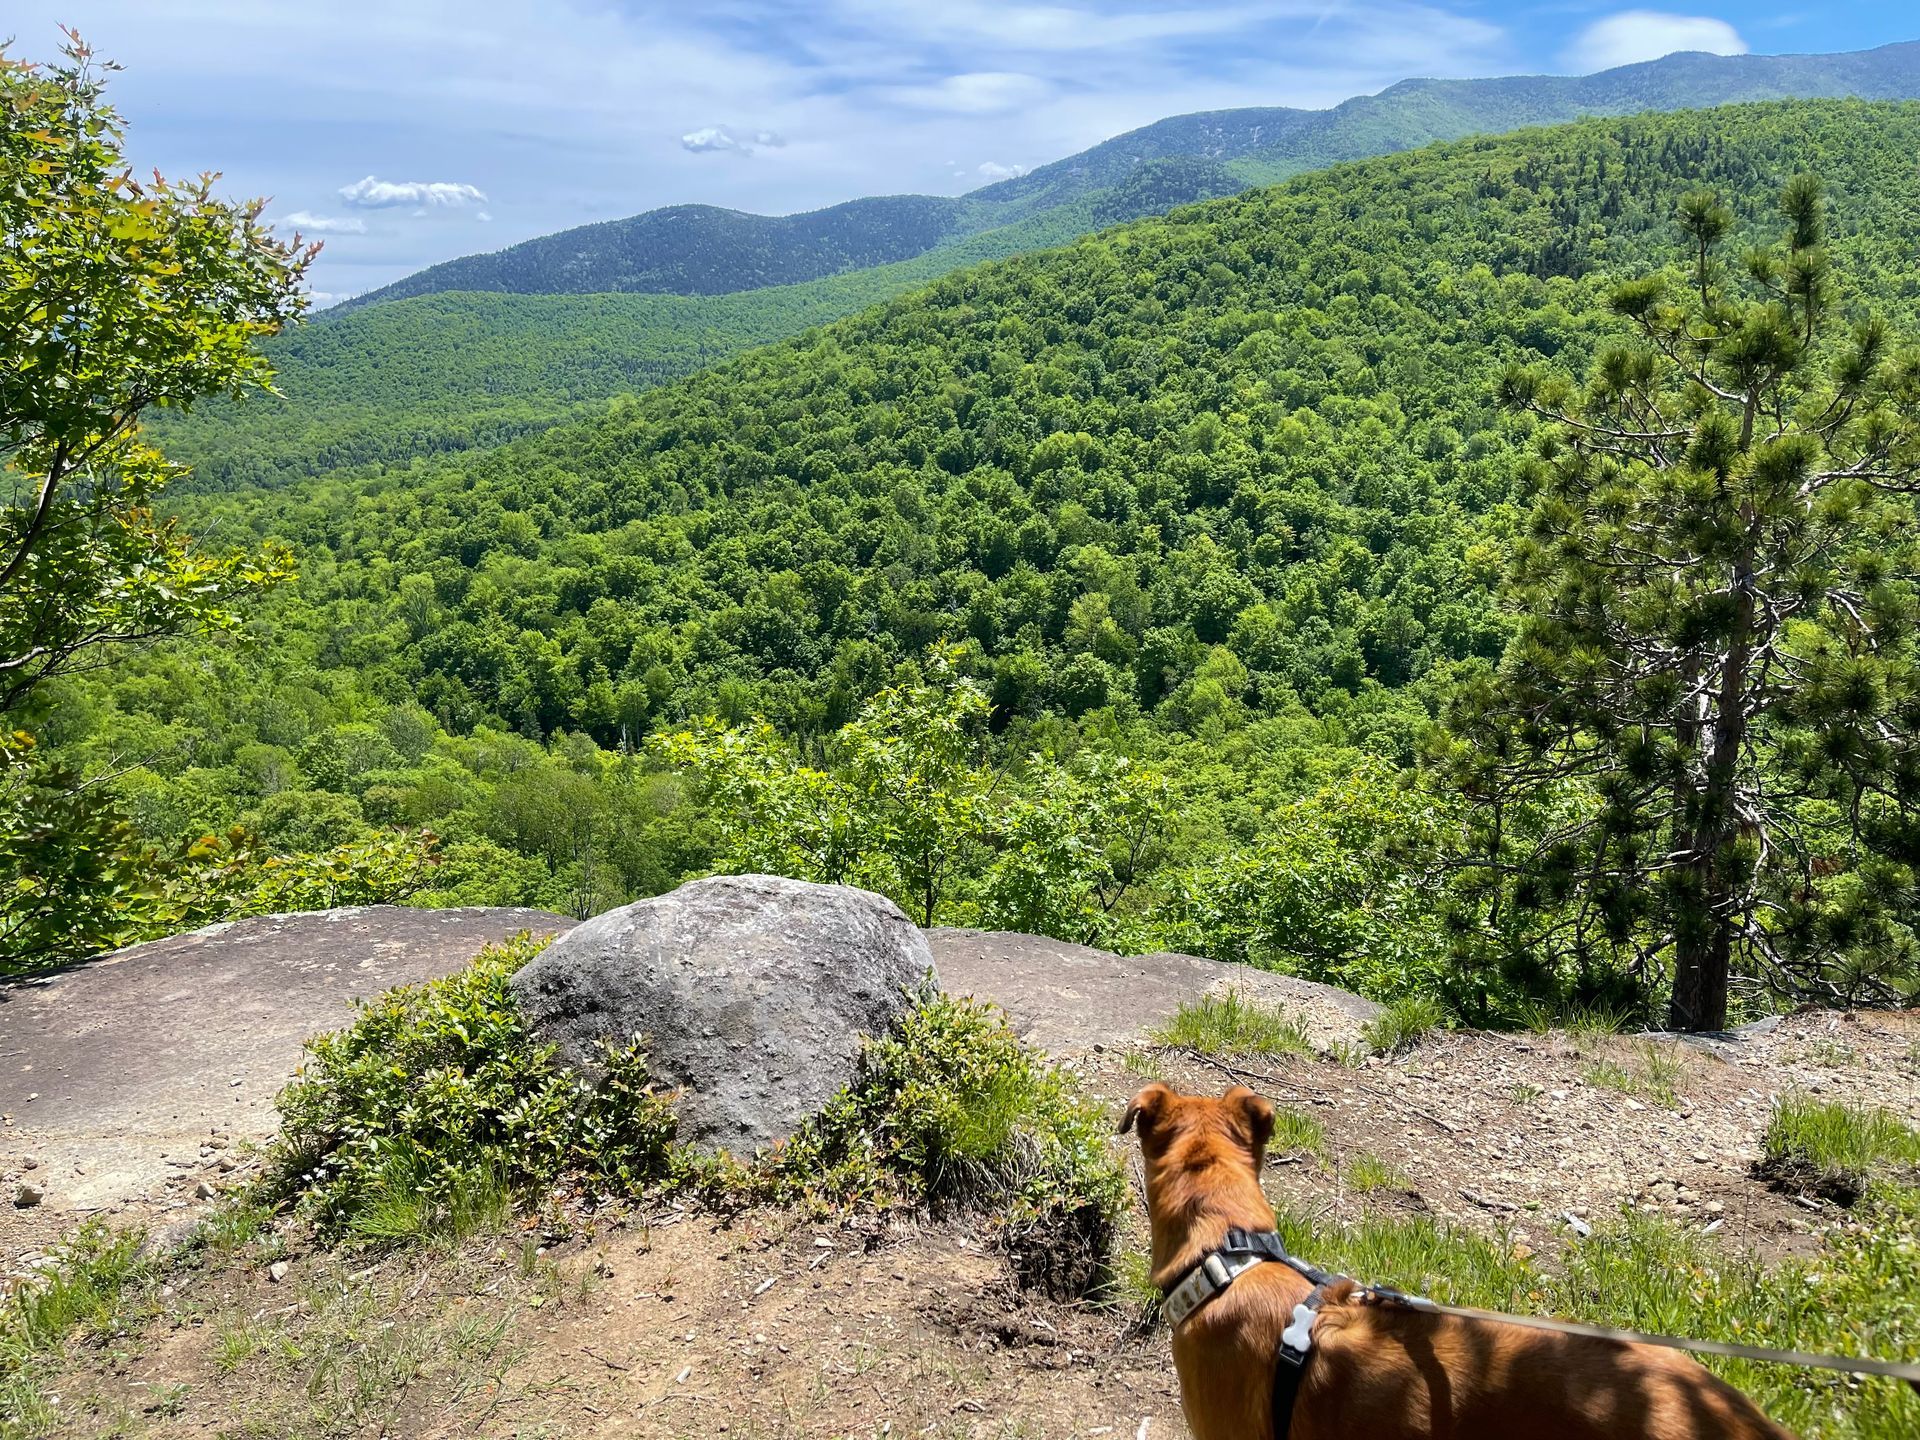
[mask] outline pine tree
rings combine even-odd
[[[1723,1028],[1732,976],[1779,995],[1847,1003],[1900,998],[1914,978],[1913,867],[1920,854],[1920,664],[1916,664],[1914,491],[1920,475],[1920,353],[1898,352],[1877,319],[1838,329],[1821,185],[1803,175],[1784,188],[1785,238],[1729,267],[1719,255],[1734,218],[1713,194],[1689,194],[1678,209],[1688,251],[1685,269],[1620,285],[1610,301],[1633,335],[1601,352],[1586,387],[1532,368],[1513,368],[1501,383],[1504,404],[1539,421],[1526,474],[1533,508],[1513,551],[1506,593],[1518,630],[1498,673],[1464,689],[1451,712],[1440,758],[1475,814],[1465,878],[1481,933],[1505,941],[1509,957],[1593,988],[1625,971],[1649,994],[1670,976],[1669,1025],[1682,1030]]]

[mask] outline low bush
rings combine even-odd
[[[641,1038],[604,1055],[600,1080],[590,1086],[531,1036],[516,1009],[507,981],[541,947],[525,937],[488,951],[458,975],[391,991],[366,1004],[350,1027],[310,1042],[308,1064],[279,1100],[285,1124],[268,1184],[278,1199],[299,1205],[325,1237],[390,1243],[471,1232],[503,1219],[517,1198],[567,1178],[606,1194],[634,1195],[652,1188],[690,1187],[717,1201],[965,1211],[993,1215],[1021,1279],[1056,1294],[1085,1295],[1106,1283],[1114,1233],[1127,1196],[1124,1173],[1113,1156],[1107,1119],[1012,1033],[996,1010],[934,994],[921,997],[891,1034],[866,1045],[855,1081],[785,1144],[753,1159],[698,1155],[676,1144],[672,1094],[652,1083]]]
[[[543,946],[523,936],[483,953],[464,970],[439,980],[390,990],[364,1004],[350,1027],[312,1040],[303,1072],[278,1098],[284,1125],[269,1183],[282,1197],[295,1198],[325,1236],[394,1241],[439,1233],[466,1234],[505,1212],[515,1193],[551,1182],[564,1171],[578,1172],[602,1188],[632,1191],[667,1175],[675,1126],[670,1097],[651,1085],[637,1040],[605,1056],[606,1079],[598,1088],[587,1086],[528,1033],[507,987],[512,975]]]
[[[997,1010],[975,1002],[930,994],[908,1014],[892,1035],[868,1044],[857,1080],[772,1159],[779,1184],[837,1204],[856,1198],[934,1210],[953,1209],[997,1215],[1003,1241],[1021,1281],[1061,1298],[1089,1295],[1109,1282],[1112,1242],[1128,1196],[1125,1175],[1112,1153],[1110,1119],[1017,1039]]]

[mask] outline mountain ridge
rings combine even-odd
[[[781,217],[687,203],[544,235],[497,251],[448,260],[335,307],[336,313],[421,294],[452,290],[545,294],[617,292],[715,295],[796,283],[908,259],[1078,201],[1091,200],[1106,224],[1217,196],[1222,165],[1248,189],[1320,166],[1477,134],[1635,111],[1702,108],[1745,100],[1836,97],[1894,99],[1920,96],[1920,40],[1833,54],[1720,56],[1688,51],[1584,76],[1529,75],[1458,79],[1416,76],[1321,111],[1276,106],[1204,111],[1163,118],[1017,176],[953,197],[912,194],[861,197]],[[1195,168],[1189,185],[1160,184],[1141,210],[1100,198],[1151,161],[1213,162],[1213,168]]]

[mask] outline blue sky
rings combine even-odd
[[[1682,49],[1767,52],[1841,51],[1920,37],[1920,22],[1907,3],[1684,4],[1671,9],[1578,1],[1528,6],[1459,0],[1347,3],[1319,0],[679,0],[6,0],[15,56],[51,55],[63,21],[127,67],[112,92],[132,129],[135,160],[174,173],[222,170],[233,193],[273,196],[272,217],[327,240],[314,283],[326,298],[361,292],[435,261],[579,224],[690,200],[779,214],[879,192],[963,192],[1171,114],[1248,105],[1326,106],[1410,76],[1589,72]]]

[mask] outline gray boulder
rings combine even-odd
[[[684,1138],[746,1154],[786,1138],[853,1077],[863,1035],[881,1035],[910,1005],[910,994],[932,981],[933,962],[926,939],[890,900],[865,891],[750,874],[691,882],[664,896],[615,909],[578,925],[519,972],[511,984],[523,1014],[541,1039],[555,1044],[566,1062],[592,1072],[602,1041],[644,1036],[655,1075],[687,1091],[678,1109]]]

